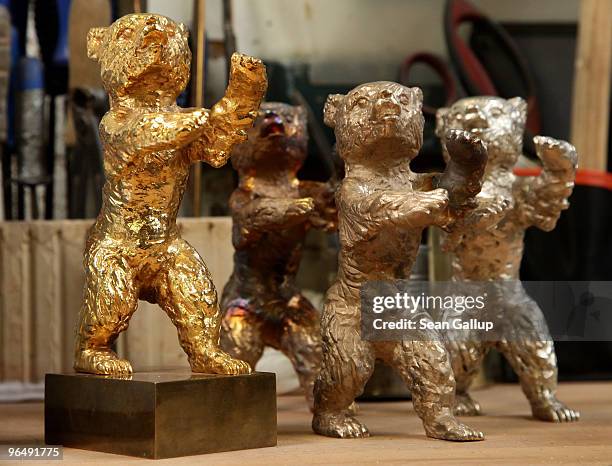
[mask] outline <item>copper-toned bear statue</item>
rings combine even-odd
[[[267,345],[283,352],[293,364],[311,407],[314,381],[320,366],[321,349],[319,313],[295,284],[306,232],[313,227],[328,230],[336,229],[336,213],[332,186],[327,183],[297,180],[296,175],[306,156],[307,142],[307,128],[306,113],[303,108],[280,103],[264,103],[254,127],[248,132],[248,141],[236,147],[232,157],[232,164],[239,174],[239,186],[231,196],[230,203],[233,218],[234,270],[222,296],[222,308],[225,312],[222,334],[222,347],[234,356],[255,365]]]

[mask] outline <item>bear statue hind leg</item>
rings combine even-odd
[[[455,402],[453,410],[454,415],[459,416],[478,416],[482,414],[482,412],[480,404],[470,396],[470,394],[466,392],[463,393],[457,392],[455,398]]]
[[[574,422],[579,420],[580,416],[579,412],[568,407],[553,395],[552,395],[546,403],[542,405],[536,405],[532,404],[532,413],[535,418],[543,421],[552,422]]]
[[[127,375],[133,373],[129,361],[119,358],[115,352],[110,349],[119,334],[127,328],[129,320],[136,309],[138,300],[132,272],[129,266],[119,253],[111,248],[96,247],[89,252],[86,259],[86,283],[83,302],[80,312],[76,340],[74,369],[78,372],[106,375]]]
[[[530,403],[534,418],[544,421],[553,422],[571,422],[578,421],[580,417],[579,412],[568,407],[556,398],[557,380],[557,364],[553,341],[546,324],[544,316],[537,303],[527,296],[514,296],[505,303],[504,316],[512,316],[509,323],[514,332],[513,337],[501,342],[497,346],[512,367],[519,379],[522,389]]]
[[[305,297],[297,295],[290,302],[285,312],[280,333],[280,349],[291,362],[298,376],[301,387],[305,394],[310,410],[314,411],[314,385],[321,366],[321,344],[320,321],[319,313]]]
[[[189,360],[192,371],[198,373],[220,374],[233,375],[250,374],[252,371],[251,367],[247,362],[234,358],[227,353],[223,351],[216,345],[212,345],[207,348],[202,348],[201,352],[195,357],[190,357]]]
[[[366,438],[370,436],[367,427],[354,417],[346,412],[337,412],[335,413],[327,412],[318,413],[313,417],[312,426],[313,431],[318,434],[330,437],[343,438]]]
[[[323,350],[321,369],[314,386],[314,414],[312,422],[313,431],[318,434],[338,438],[361,438],[370,436],[367,427],[351,414],[355,411],[354,399],[361,394],[374,369],[375,356],[373,348],[360,337],[358,322],[340,322],[345,318],[335,314],[332,304],[328,304],[322,320]],[[343,311],[343,315],[359,315],[359,311]]]
[[[200,256],[188,243],[181,239],[176,239],[169,249],[169,256],[157,285],[159,303],[177,328],[180,344],[187,355],[192,371],[202,373],[239,375],[251,373],[251,367],[248,363],[232,357],[219,347],[220,331],[222,317],[217,300],[217,295],[210,274]]]
[[[124,375],[128,375],[132,373],[132,369],[131,364],[127,360],[119,358],[116,353],[109,349],[95,348],[78,351],[75,360],[74,369],[78,372],[90,373],[100,375],[113,375],[117,376]]]
[[[455,382],[445,347],[440,341],[436,341],[434,336],[431,340],[403,342],[397,345],[388,364],[397,369],[411,391],[415,411],[422,420],[427,436],[448,441],[477,441],[484,440],[484,434],[458,421],[453,414]]]
[[[249,311],[234,307],[229,307],[224,317],[221,329],[221,348],[233,357],[247,362],[253,369],[261,357],[265,346],[262,336],[262,323],[260,319],[257,315],[250,314]]]
[[[552,341],[525,341],[521,342],[507,342],[499,347],[502,352],[515,371],[519,378],[522,388],[530,403],[533,417],[540,420],[550,422],[574,422],[579,420],[580,416],[579,412],[568,407],[556,398],[557,376],[556,359],[554,351],[554,345]]]
[[[460,340],[450,342],[453,344],[447,344],[447,348],[452,368],[456,383],[456,391],[453,412],[455,416],[477,416],[482,414],[481,406],[469,393],[469,389],[474,379],[479,372],[484,358],[490,349],[490,344],[475,339],[466,341]]]
[[[446,415],[437,417],[435,422],[424,426],[428,437],[449,441],[465,442],[476,441],[481,441],[485,438],[483,433],[472,428],[460,422],[450,413]]]

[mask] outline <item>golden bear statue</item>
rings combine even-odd
[[[186,186],[190,165],[203,160],[215,168],[225,164],[234,145],[246,139],[246,130],[252,125],[267,86],[265,67],[260,60],[236,54],[232,57],[229,83],[224,97],[210,110],[201,108],[184,109],[177,106],[176,100],[189,81],[191,56],[185,26],[160,15],[148,14],[132,14],[121,18],[107,28],[94,28],[88,33],[88,56],[100,63],[102,80],[110,98],[110,110],[100,123],[100,137],[103,145],[106,182],[103,189],[103,206],[89,234],[84,259],[86,281],[77,330],[74,367],[77,371],[98,374],[128,374],[132,372],[131,363],[118,357],[111,347],[119,334],[126,329],[140,299],[159,304],[177,328],[180,343],[194,372],[229,374],[250,373],[249,364],[233,358],[219,348],[219,334],[222,317],[209,271],[197,252],[181,238],[176,223],[177,214]]]

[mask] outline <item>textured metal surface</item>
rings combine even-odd
[[[315,385],[314,432],[324,435],[344,438],[369,436],[368,429],[349,412],[348,407],[362,391],[373,370],[375,359],[379,358],[399,372],[412,393],[414,408],[421,419],[428,436],[447,440],[468,441],[483,439],[483,434],[457,421],[453,415],[455,383],[446,350],[440,336],[435,331],[427,332],[420,341],[388,342],[371,342],[362,340],[360,334],[360,288],[365,281],[407,278],[413,265],[424,228],[431,225],[447,225],[459,218],[471,198],[463,193],[477,193],[487,155],[480,141],[461,130],[448,134],[447,145],[453,159],[450,170],[439,178],[410,172],[409,164],[421,147],[423,135],[422,92],[417,88],[408,88],[391,82],[376,82],[358,86],[346,95],[330,95],[325,106],[325,122],[335,130],[338,152],[346,164],[346,176],[336,194],[339,221],[340,249],[338,278],[328,291],[322,318],[323,355],[321,371]],[[450,192],[442,188],[431,190],[431,184],[442,184],[450,188]]]
[[[296,174],[306,157],[307,141],[307,119],[305,110],[301,107],[278,103],[267,103],[262,105],[260,116],[248,135],[248,141],[235,148],[231,161],[239,174],[240,185],[231,196],[230,203],[233,219],[234,270],[223,292],[221,308],[226,312],[222,330],[222,347],[235,357],[246,361],[254,367],[261,356],[265,346],[271,346],[281,351],[290,359],[311,407],[314,381],[321,365],[320,314],[295,284],[306,233],[311,227],[335,231],[337,219],[332,186],[327,183],[297,180]]]
[[[89,235],[85,255],[86,283],[77,331],[75,354],[75,370],[98,374],[126,374],[132,371],[130,363],[118,357],[109,347],[127,326],[140,298],[160,304],[177,328],[180,342],[194,372],[238,374],[251,372],[248,364],[230,357],[218,347],[222,316],[217,301],[217,295],[208,270],[198,253],[180,237],[176,224],[176,216],[184,192],[190,164],[202,160],[217,168],[225,164],[234,145],[245,140],[245,130],[252,125],[267,85],[265,67],[260,60],[237,54],[232,57],[232,72],[225,96],[211,109],[182,109],[176,105],[176,99],[188,81],[191,55],[188,47],[186,27],[160,15],[138,14],[123,17],[107,28],[93,28],[88,35],[88,55],[100,62],[102,80],[110,98],[110,110],[101,121],[100,134],[104,152],[105,183],[102,209]]]
[[[485,178],[481,192],[476,198],[478,206],[471,211],[446,239],[445,248],[453,254],[453,279],[481,281],[490,280],[518,280],[525,229],[532,225],[548,232],[554,228],[562,210],[568,207],[568,198],[573,189],[577,159],[575,148],[566,142],[540,136],[533,139],[543,167],[541,175],[534,177],[514,177],[512,170],[520,155],[526,116],[526,104],[520,97],[508,100],[490,97],[475,97],[460,100],[450,108],[439,110],[437,130],[442,137],[448,129],[468,130],[487,144],[488,160]],[[456,414],[481,414],[480,406],[468,393],[469,386],[479,370],[481,361],[491,347],[495,347],[504,355],[519,377],[522,388],[530,403],[534,417],[546,421],[560,422],[577,420],[580,413],[567,407],[556,398],[557,368],[553,343],[540,308],[526,293],[520,282],[513,293],[502,292],[486,297],[490,312],[500,312],[495,321],[506,322],[513,332],[523,336],[517,341],[485,342],[476,340],[448,343],[457,385]]]
[[[45,440],[48,444],[150,458],[166,458],[234,450],[276,446],[276,404],[275,375],[270,373],[258,373],[236,376],[215,376],[190,373],[186,371],[140,372],[134,375],[100,377],[82,374],[50,374],[46,375],[45,400]]]
[[[16,118],[16,127],[18,151],[18,173],[19,179],[26,183],[31,184],[41,183],[45,181],[47,174],[43,149],[44,139],[44,91],[41,87],[36,89],[21,90],[17,99]]]

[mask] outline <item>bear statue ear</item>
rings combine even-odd
[[[422,108],[423,100],[423,93],[420,87],[413,87],[409,90],[411,90],[412,98],[412,102],[413,106],[417,106],[418,108]]]
[[[295,108],[295,112],[296,120],[297,121],[305,127],[307,126],[308,120],[308,114],[305,107],[301,105],[298,105],[293,108]]]
[[[103,27],[96,27],[89,30],[87,37],[87,52],[88,58],[95,60],[99,60],[101,51],[102,42],[104,38],[107,28]]]
[[[327,99],[324,108],[324,122],[327,126],[331,128],[335,128],[336,122],[336,118],[338,113],[339,107],[344,99],[346,95],[338,94],[330,94]]]
[[[190,37],[189,36],[189,30],[185,24],[183,23],[178,23],[178,29],[181,34],[186,38]]]
[[[436,119],[435,134],[438,138],[442,138],[445,130],[446,124],[446,117],[448,114],[450,109],[445,107],[438,109],[436,113]]]
[[[516,119],[517,124],[524,128],[527,118],[527,103],[523,98],[519,97],[509,99],[507,102],[511,105],[513,121]]]

